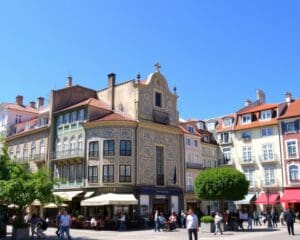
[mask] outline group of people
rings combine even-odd
[[[172,213],[168,219],[168,220],[164,217],[163,213],[156,210],[154,216],[154,223],[155,225],[154,230],[160,232],[161,230],[161,228],[165,230],[170,231],[174,230],[176,228],[177,220],[177,216],[175,212]]]

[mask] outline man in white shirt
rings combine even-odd
[[[64,208],[62,211],[62,215],[60,217],[60,239],[63,240],[64,238],[64,233],[66,233],[67,237],[68,240],[71,240],[70,231],[71,219],[70,215],[68,215],[66,210]]]
[[[197,214],[196,216],[191,208],[188,213],[188,215],[186,219],[186,226],[188,230],[188,232],[189,240],[193,240],[192,235],[194,235],[194,240],[198,240],[198,236],[199,226]]]

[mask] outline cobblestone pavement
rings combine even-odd
[[[150,240],[156,239],[161,240],[177,240],[188,239],[187,233],[186,229],[177,229],[171,232],[155,232],[152,230],[130,231],[119,232],[117,231],[103,231],[85,230],[71,229],[71,235],[74,240],[116,240],[114,239],[123,240],[131,240],[135,239]],[[250,240],[272,240],[295,239],[300,239],[300,225],[298,222],[295,226],[295,236],[289,236],[285,227],[280,227],[273,229],[269,230],[265,228],[257,228],[252,231],[248,231],[226,232],[222,235],[215,235],[211,233],[201,233],[201,229],[199,232],[199,240],[210,239]],[[55,235],[55,228],[50,228],[46,231],[47,239],[51,240],[58,239]],[[8,236],[5,240],[11,239],[11,227],[8,227]]]

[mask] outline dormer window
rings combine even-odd
[[[224,127],[228,127],[232,126],[232,119],[230,118],[226,118],[225,120],[224,118],[223,125]]]
[[[215,129],[215,122],[208,122],[207,125],[207,130],[210,130],[208,131],[213,130]]]
[[[265,110],[267,111],[262,111],[261,113],[260,120],[271,120],[272,118],[272,111],[270,110]]]
[[[188,126],[188,130],[190,133],[194,133],[194,128],[192,126]]]
[[[162,93],[159,92],[155,92],[155,105],[156,107],[160,107],[161,109],[162,105]]]
[[[246,115],[242,115],[242,124],[246,124],[251,123],[251,114],[244,114]]]

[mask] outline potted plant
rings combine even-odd
[[[215,231],[214,218],[212,216],[208,215],[209,216],[205,216],[201,217],[200,221],[201,223],[201,231],[204,232],[210,232],[210,233]]]
[[[29,207],[34,200],[38,199],[43,203],[48,202],[55,201],[55,197],[53,196],[52,191],[54,183],[50,179],[50,175],[46,169],[40,169],[33,173],[27,168],[10,160],[7,152],[7,148],[3,144],[3,148],[0,154],[0,198],[3,203],[9,204],[13,204],[17,206],[16,211],[16,218],[13,224],[13,239],[18,240],[29,239],[29,226],[24,222],[24,217],[27,207]]]

